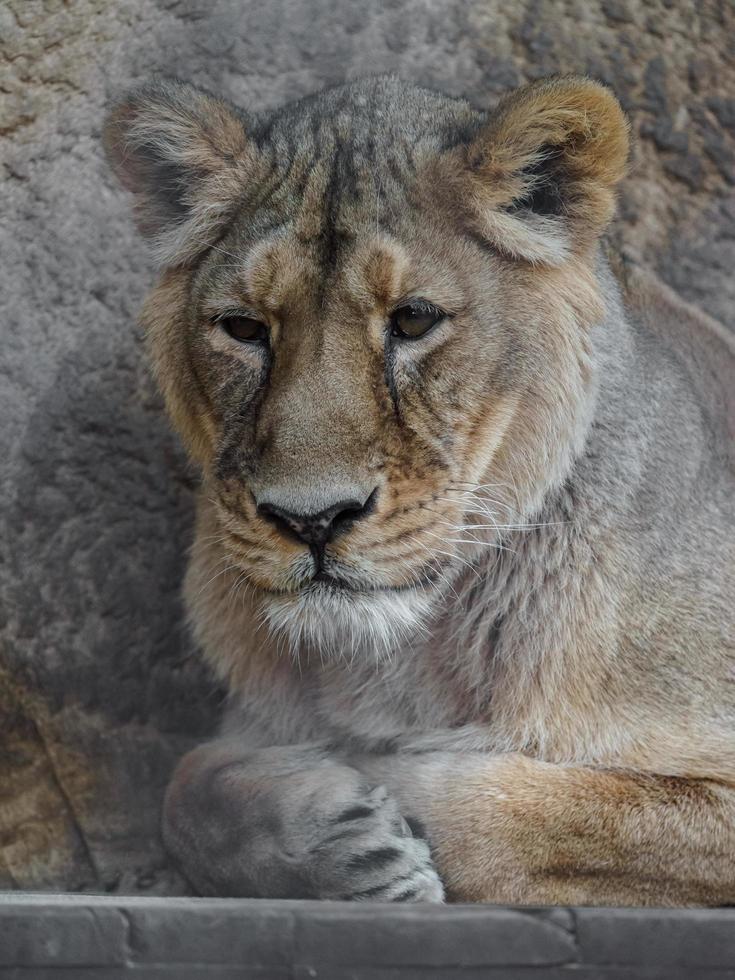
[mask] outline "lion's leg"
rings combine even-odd
[[[372,779],[383,782],[398,801],[406,818],[415,817],[424,827],[449,898],[456,901],[484,901],[531,904],[731,904],[735,902],[735,789],[712,781],[637,774],[632,772],[543,763],[518,754],[491,756],[432,752],[427,754],[366,757],[353,761]]]
[[[162,828],[167,848],[199,893],[215,895],[285,898],[318,898],[390,901],[442,901],[443,892],[425,841],[413,837],[394,800],[355,769],[334,758],[324,746],[310,745],[249,749],[237,738],[221,738],[197,748],[182,759],[167,790]]]

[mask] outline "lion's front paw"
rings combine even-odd
[[[414,837],[408,825],[382,786],[358,795],[324,824],[322,838],[311,850],[312,865],[321,899],[392,902],[442,902],[444,897],[443,887],[432,862],[428,845],[425,841]]]

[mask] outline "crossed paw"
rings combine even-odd
[[[410,828],[399,812],[395,802],[382,786],[370,789],[358,782],[350,799],[339,796],[340,807],[321,822],[321,833],[309,849],[310,870],[318,897],[324,899],[393,902],[442,902],[444,897],[443,887],[432,862],[428,845],[424,840],[414,837]]]
[[[376,901],[441,902],[445,896],[426,842],[414,835],[384,787],[372,787],[357,769],[334,762],[315,752],[297,747],[287,751],[265,749],[223,763],[221,754],[200,752],[180,766],[167,794],[163,828],[166,845],[192,883],[202,894],[262,897]]]

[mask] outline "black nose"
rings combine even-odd
[[[311,513],[296,513],[274,505],[266,501],[258,504],[257,509],[260,516],[271,523],[287,536],[298,540],[312,547],[323,548],[329,541],[352,526],[355,522],[368,515],[374,508],[377,491],[376,487],[364,501],[352,500],[342,500],[320,511]]]

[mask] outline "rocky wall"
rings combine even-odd
[[[162,788],[178,753],[212,730],[222,698],[199,664],[183,624],[178,590],[191,529],[193,478],[165,421],[142,354],[136,313],[153,276],[152,264],[131,225],[128,201],[103,162],[99,137],[105,107],[116,94],[156,73],[173,74],[223,92],[236,102],[260,110],[359,74],[386,71],[490,105],[507,88],[551,72],[587,71],[612,85],[630,115],[637,142],[612,238],[630,260],[650,266],[682,294],[731,326],[735,324],[735,4],[726,0],[238,0],[0,0],[0,800],[0,887],[180,893],[186,886],[167,866],[156,834]]]

